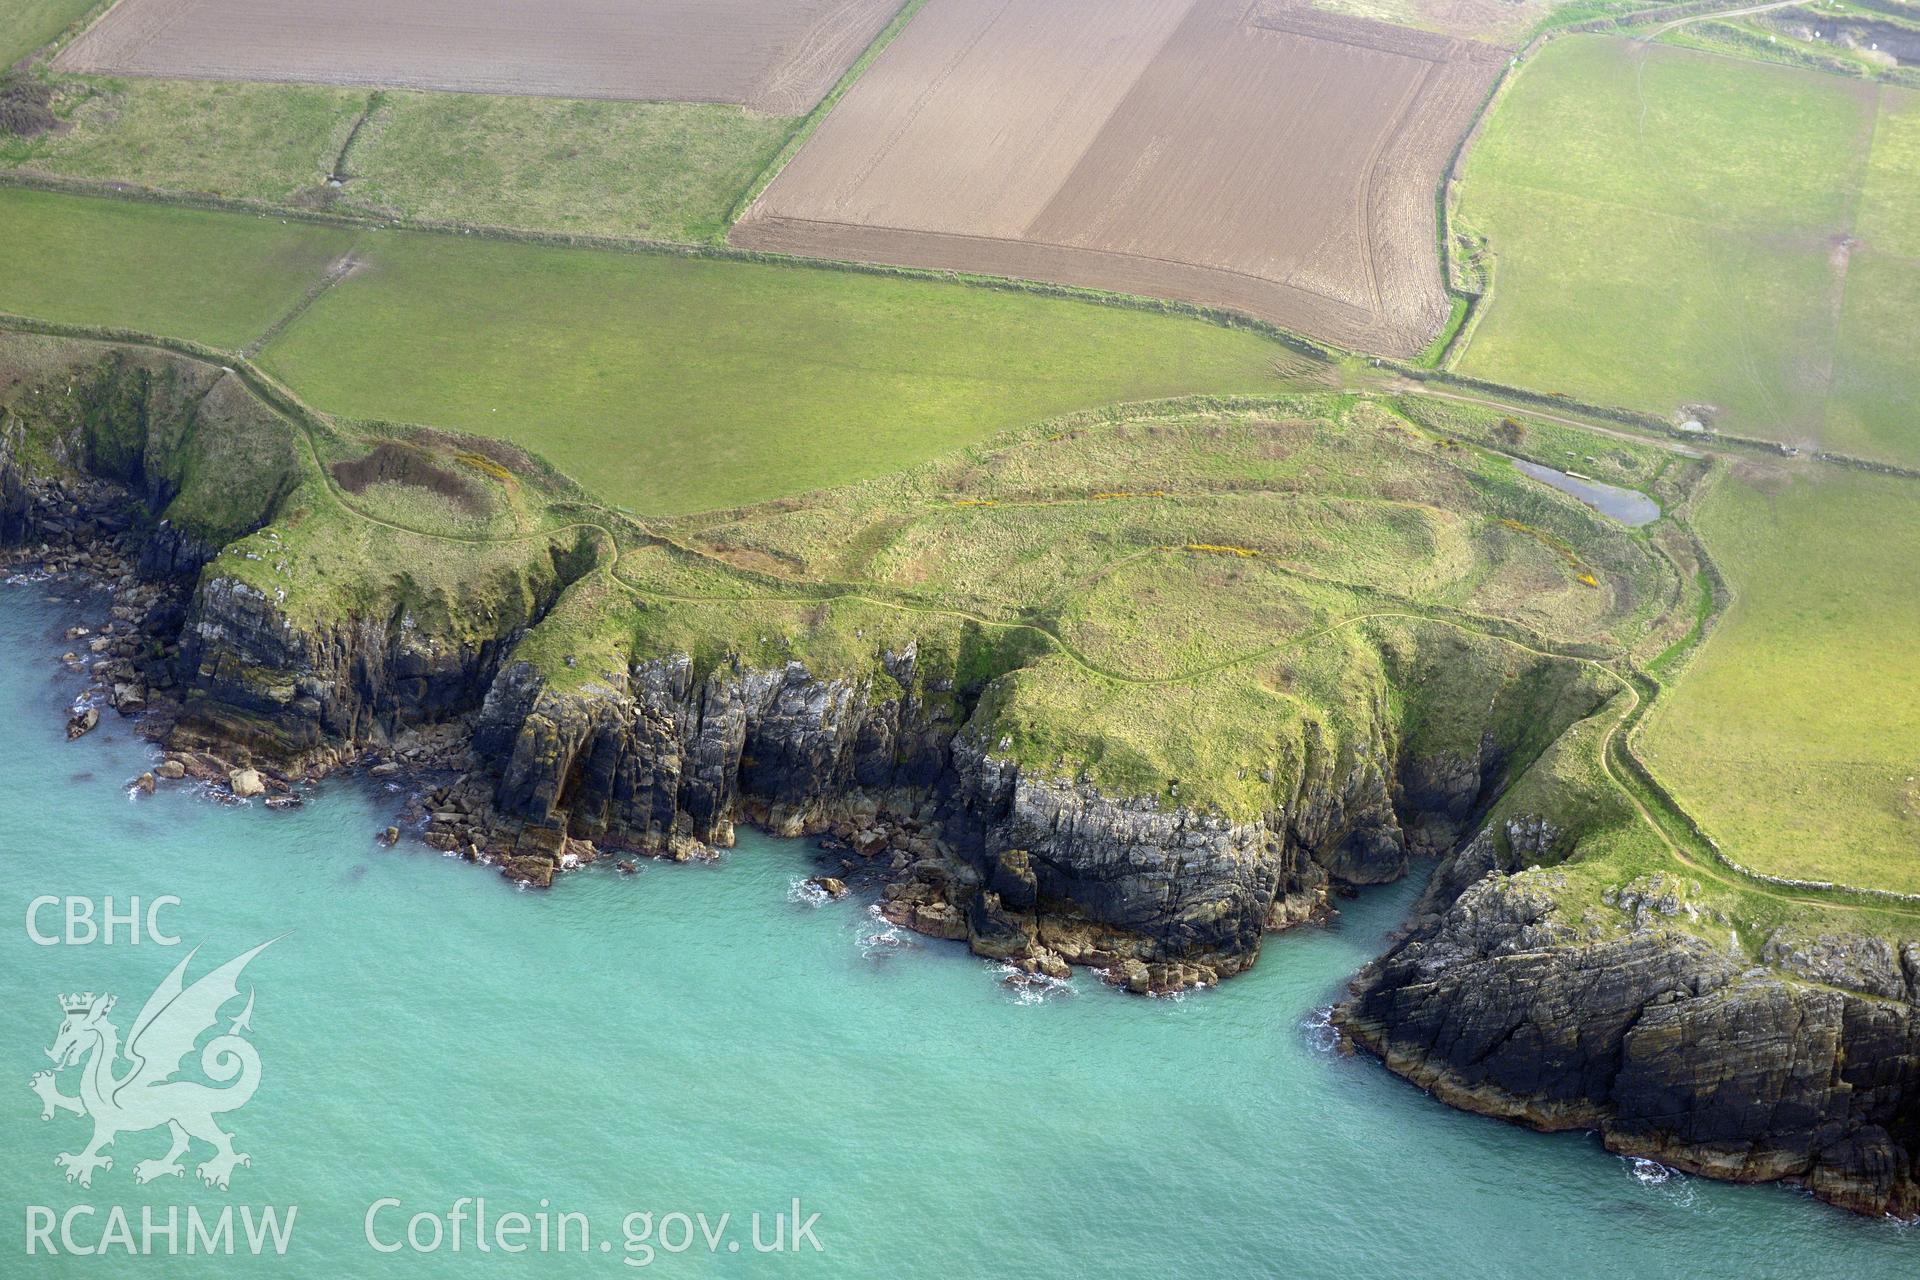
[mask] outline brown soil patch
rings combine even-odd
[[[124,0],[58,56],[55,65],[61,70],[187,78],[318,83],[580,98],[733,102],[773,114],[800,115],[812,109],[893,16],[901,0],[523,0],[173,0]]]
[[[56,129],[60,123],[51,108],[53,88],[25,72],[0,74],[0,136],[11,135],[23,138],[30,138]]]
[[[389,483],[424,489],[447,499],[468,514],[481,514],[487,507],[485,495],[475,483],[442,467],[426,452],[408,445],[384,443],[362,457],[333,463],[330,469],[336,481],[349,493],[360,494],[374,484]]]
[[[932,0],[865,75],[732,232],[733,243],[755,249],[1051,281],[1227,308],[1361,349],[1411,356],[1444,324],[1448,308],[1435,251],[1434,194],[1447,162],[1506,56],[1490,46],[1260,0]]]
[[[419,428],[412,437],[424,447],[452,453],[477,455],[493,466],[517,476],[534,474],[538,469],[530,454],[509,442],[489,437],[454,435],[431,428]]]

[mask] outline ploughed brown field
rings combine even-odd
[[[123,0],[56,59],[59,70],[168,77],[342,84],[562,97],[733,102],[772,114],[801,114],[813,108],[893,16],[902,0],[325,0]]]
[[[822,257],[1020,277],[1224,307],[1364,351],[1417,354],[1449,313],[1436,253],[1435,194],[1443,171],[1506,57],[1499,48],[1265,0],[932,0],[859,81],[731,233],[740,247]]]

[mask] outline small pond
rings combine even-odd
[[[1522,459],[1513,459],[1513,465],[1523,473],[1567,493],[1604,514],[1632,527],[1641,527],[1660,518],[1661,509],[1655,501],[1641,492],[1573,475]]]

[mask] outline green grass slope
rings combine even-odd
[[[1920,435],[1904,410],[1919,381],[1897,358],[1920,341],[1920,290],[1913,289],[1913,209],[1920,206],[1920,165],[1914,164],[1913,93],[1796,69],[1605,37],[1568,37],[1546,45],[1498,104],[1469,160],[1457,207],[1463,226],[1489,237],[1497,262],[1492,300],[1459,367],[1470,375],[1664,413],[1706,404],[1723,430],[1911,463],[1920,461]]]
[[[1920,667],[1920,484],[1829,468],[1744,465],[1713,489],[1696,522],[1735,590],[1736,602],[1679,681],[1655,706],[1639,742],[1649,763],[1733,858],[1768,874],[1920,893],[1920,694],[1913,675]]]
[[[60,34],[66,27],[86,14],[96,0],[7,0],[0,8],[0,70],[30,55]]]
[[[669,255],[561,249],[456,236],[345,229],[263,217],[0,189],[0,311],[69,323],[126,328],[239,350],[263,338],[349,251],[361,265],[268,344],[260,361],[324,411],[365,419],[424,423],[501,437],[535,450],[607,501],[655,515],[736,505],[879,475],[1053,414],[1120,401],[1276,389],[1278,362],[1299,363],[1271,339],[1190,318],[1021,292],[865,273]]]
[[[0,192],[0,310],[64,323],[123,327],[238,349],[261,334],[349,249],[359,233],[300,223],[120,201],[77,199],[15,188]]]
[[[580,251],[419,235],[371,234],[360,245],[366,267],[321,300],[263,352],[263,364],[331,413],[427,423],[504,437],[536,451],[609,501],[655,515],[739,504],[882,474],[1019,424],[1104,403],[1185,394],[1269,390],[1281,348],[1261,336],[1183,318],[1021,293],[851,272],[669,256]]]

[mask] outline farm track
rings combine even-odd
[[[1722,10],[1713,10],[1685,16],[1632,37],[1641,43],[1649,43],[1676,29],[1702,21],[1715,21],[1747,16],[1793,7],[1803,4],[1806,0],[1773,0],[1769,3]]]
[[[1426,383],[1400,380],[1388,385],[1394,392],[1404,394],[1419,394],[1555,423],[1626,442],[1653,446],[1683,457],[1698,459],[1707,456],[1678,441],[1605,426],[1571,417],[1553,414],[1537,408],[1487,397],[1433,389]]]

